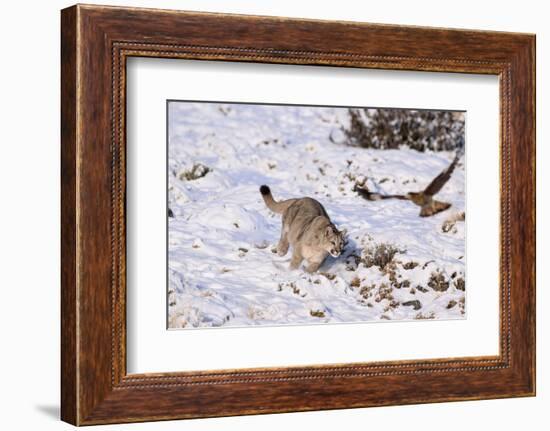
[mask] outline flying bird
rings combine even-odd
[[[373,201],[384,199],[393,199],[408,200],[421,207],[419,216],[424,217],[432,216],[449,208],[451,204],[433,199],[433,196],[437,194],[449,180],[462,154],[459,152],[448,167],[432,180],[430,184],[422,191],[416,192],[409,192],[404,195],[384,195],[379,193],[371,192],[363,185],[355,184],[354,190],[365,199]]]

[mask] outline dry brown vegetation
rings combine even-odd
[[[449,282],[446,278],[443,272],[442,272],[438,270],[434,272],[433,271],[428,282],[428,286],[434,290],[437,291],[441,292],[446,291],[449,287]]]
[[[421,152],[426,150],[439,151],[460,150],[464,144],[465,120],[464,114],[460,112],[438,111],[399,109],[384,109],[350,108],[348,112],[350,121],[349,126],[340,128],[346,137],[344,142],[349,145],[367,148],[384,149],[399,149],[402,145]]]
[[[180,180],[185,180],[189,181],[198,179],[203,177],[207,175],[212,169],[200,163],[194,163],[190,170],[185,170],[179,173]]]
[[[310,315],[313,317],[323,318],[326,317],[325,313],[323,311],[319,310],[310,310]]]
[[[394,245],[389,243],[381,243],[367,246],[363,250],[361,258],[361,262],[368,268],[373,266],[377,266],[381,271],[391,262],[392,262],[396,254],[405,252],[405,250],[400,249]]]
[[[458,277],[454,282],[454,287],[458,290],[465,291],[465,281],[463,277]]]

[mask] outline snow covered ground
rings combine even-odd
[[[419,218],[419,208],[410,202],[401,200],[365,201],[353,191],[354,184],[365,179],[370,190],[385,193],[402,193],[421,190],[450,163],[455,154],[449,152],[423,153],[408,149],[392,150],[369,150],[331,142],[329,135],[339,142],[340,125],[346,122],[346,109],[330,108],[179,102],[169,102],[169,121],[168,204],[173,217],[169,217],[168,318],[170,328],[329,323],[414,319],[455,319],[465,317],[465,231],[463,221],[453,221],[465,208],[465,183],[463,159],[436,199],[453,203],[449,210],[428,218]],[[309,274],[302,270],[288,270],[290,255],[279,257],[273,251],[280,235],[281,219],[266,208],[258,189],[261,184],[269,185],[276,200],[308,195],[322,202],[335,225],[348,230],[348,245],[340,258],[328,257],[318,273]]]

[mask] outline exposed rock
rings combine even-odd
[[[422,306],[420,301],[418,300],[408,300],[410,301],[403,302],[402,305],[405,306],[412,306],[415,311],[421,309]]]
[[[457,305],[457,301],[453,300],[450,300],[447,306],[445,307],[448,309],[450,309],[456,306]]]

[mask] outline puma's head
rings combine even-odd
[[[321,244],[322,248],[328,252],[331,256],[336,257],[340,256],[344,248],[345,242],[345,236],[346,232],[345,230],[339,231],[337,229],[333,224],[327,226],[321,239]]]

